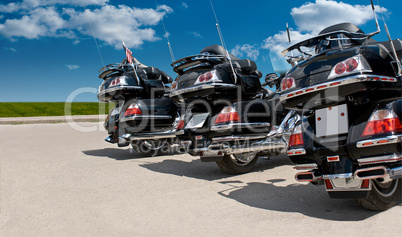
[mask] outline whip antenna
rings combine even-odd
[[[161,19],[163,28],[165,32],[165,38],[166,36],[168,46],[172,60],[173,63],[175,60],[175,59],[172,48],[170,42],[169,38],[169,34],[166,29],[163,19],[163,16]],[[156,5],[158,8],[158,5],[157,0],[155,0]]]
[[[231,68],[232,71],[234,76],[235,84],[237,84],[237,76],[234,70],[232,63],[231,58],[227,50],[226,45],[224,41],[223,37],[219,24],[216,13],[215,12],[212,2],[212,0],[210,0],[211,7],[213,11],[214,16],[216,21],[216,25],[219,37],[222,45],[225,51],[226,56],[229,61]]]
[[[288,38],[289,45],[291,45],[291,40],[289,28],[288,23],[286,23],[287,34]]]
[[[94,40],[99,54],[103,67],[105,66],[102,56],[101,52],[96,39],[92,26],[87,15],[86,9],[87,8],[83,7],[84,8],[84,12],[88,23],[90,27],[92,34]]]

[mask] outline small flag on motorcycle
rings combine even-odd
[[[132,53],[125,45],[124,41],[122,39],[122,44],[124,51],[125,49],[126,58],[127,56],[127,60],[131,65],[132,61]]]

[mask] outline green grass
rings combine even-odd
[[[66,115],[65,110],[66,108],[67,115],[71,113],[71,115],[86,115],[107,114],[111,108],[113,108],[115,104],[113,103],[84,102],[75,102],[71,103],[57,102],[0,102],[0,117],[25,117],[48,116],[62,116]]]

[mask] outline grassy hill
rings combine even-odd
[[[65,103],[63,102],[0,102],[0,117],[25,117],[48,116],[61,116],[65,115],[65,107],[69,111],[71,111],[71,115],[86,115],[107,114],[111,108],[113,108],[115,104],[113,103],[84,102]]]

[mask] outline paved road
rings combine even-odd
[[[143,158],[128,148],[120,148],[102,141],[106,134],[98,123],[82,123],[86,128],[80,132],[66,124],[0,125],[1,183],[0,236],[141,236],[329,236],[402,236],[402,205],[383,212],[375,212],[362,209],[352,200],[339,200],[329,199],[323,188],[308,184],[298,184],[293,180],[294,171],[288,159],[280,156],[269,160],[260,160],[254,172],[237,176],[229,176],[222,173],[214,163],[202,163],[197,159],[186,154],[147,158]]]

